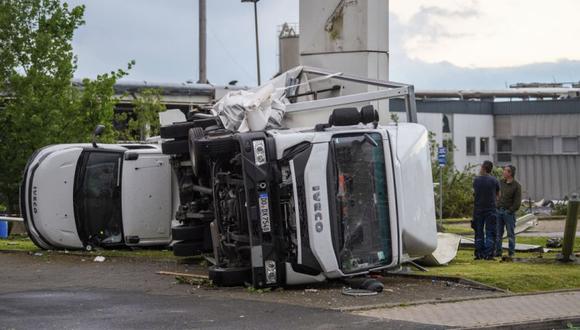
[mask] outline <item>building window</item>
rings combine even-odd
[[[575,137],[563,137],[562,140],[562,152],[565,153],[572,153],[577,154],[579,151],[579,139]]]
[[[476,142],[475,137],[466,137],[466,155],[471,156],[477,155],[476,154]]]
[[[553,143],[554,145],[553,138],[551,137],[546,137],[542,138],[538,138],[538,154],[553,154],[554,152],[554,148]]]
[[[504,163],[508,163],[512,161],[512,140],[506,139],[502,139],[504,140],[497,140],[496,142],[497,158],[497,162]]]
[[[449,118],[445,113],[443,116],[443,123],[442,132],[445,133],[451,133],[451,127]]]
[[[487,137],[483,138],[480,138],[480,155],[489,155],[489,138]]]
[[[513,136],[513,144],[512,153],[519,155],[532,155],[537,154],[537,140],[535,137],[525,136]]]

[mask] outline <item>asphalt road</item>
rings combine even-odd
[[[259,300],[276,294],[263,295],[251,294],[243,289],[229,290],[198,289],[184,285],[176,284],[174,278],[156,275],[155,270],[188,271],[187,266],[149,262],[133,262],[123,259],[108,260],[104,263],[95,263],[88,259],[72,256],[44,255],[39,257],[18,253],[0,253],[0,329],[183,329],[204,328],[235,329],[347,329],[354,328],[377,329],[433,329],[437,326],[394,320],[388,320],[339,312],[328,309],[298,304],[296,299],[308,300],[308,296],[295,295],[292,304],[284,303],[284,297],[276,301]]]
[[[434,326],[401,321],[382,320],[326,310],[281,304],[214,298],[200,298],[184,296],[160,295],[153,295],[140,292],[92,288],[73,290],[35,290],[0,294],[0,328],[5,329],[182,329],[202,328],[237,329],[348,329],[353,328],[376,329],[434,329]]]

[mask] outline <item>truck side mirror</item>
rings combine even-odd
[[[93,133],[92,144],[94,148],[98,148],[97,144],[96,142],[98,137],[100,137],[103,133],[105,129],[105,126],[103,125],[97,125]]]

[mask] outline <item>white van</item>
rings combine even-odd
[[[37,151],[32,155],[25,169],[20,194],[21,212],[30,237],[37,246],[46,249],[91,249],[95,247],[168,245],[171,241],[171,227],[179,200],[179,194],[174,192],[175,184],[169,156],[162,153],[158,145],[152,144],[98,144],[62,144],[48,146]]]

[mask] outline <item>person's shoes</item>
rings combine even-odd
[[[502,257],[502,261],[507,262],[512,262],[513,260],[513,255],[511,256],[504,256]]]
[[[480,256],[474,256],[474,260],[480,260],[485,259]]]
[[[489,260],[494,261],[495,259],[496,258],[492,255],[490,256],[485,257],[485,260]]]

